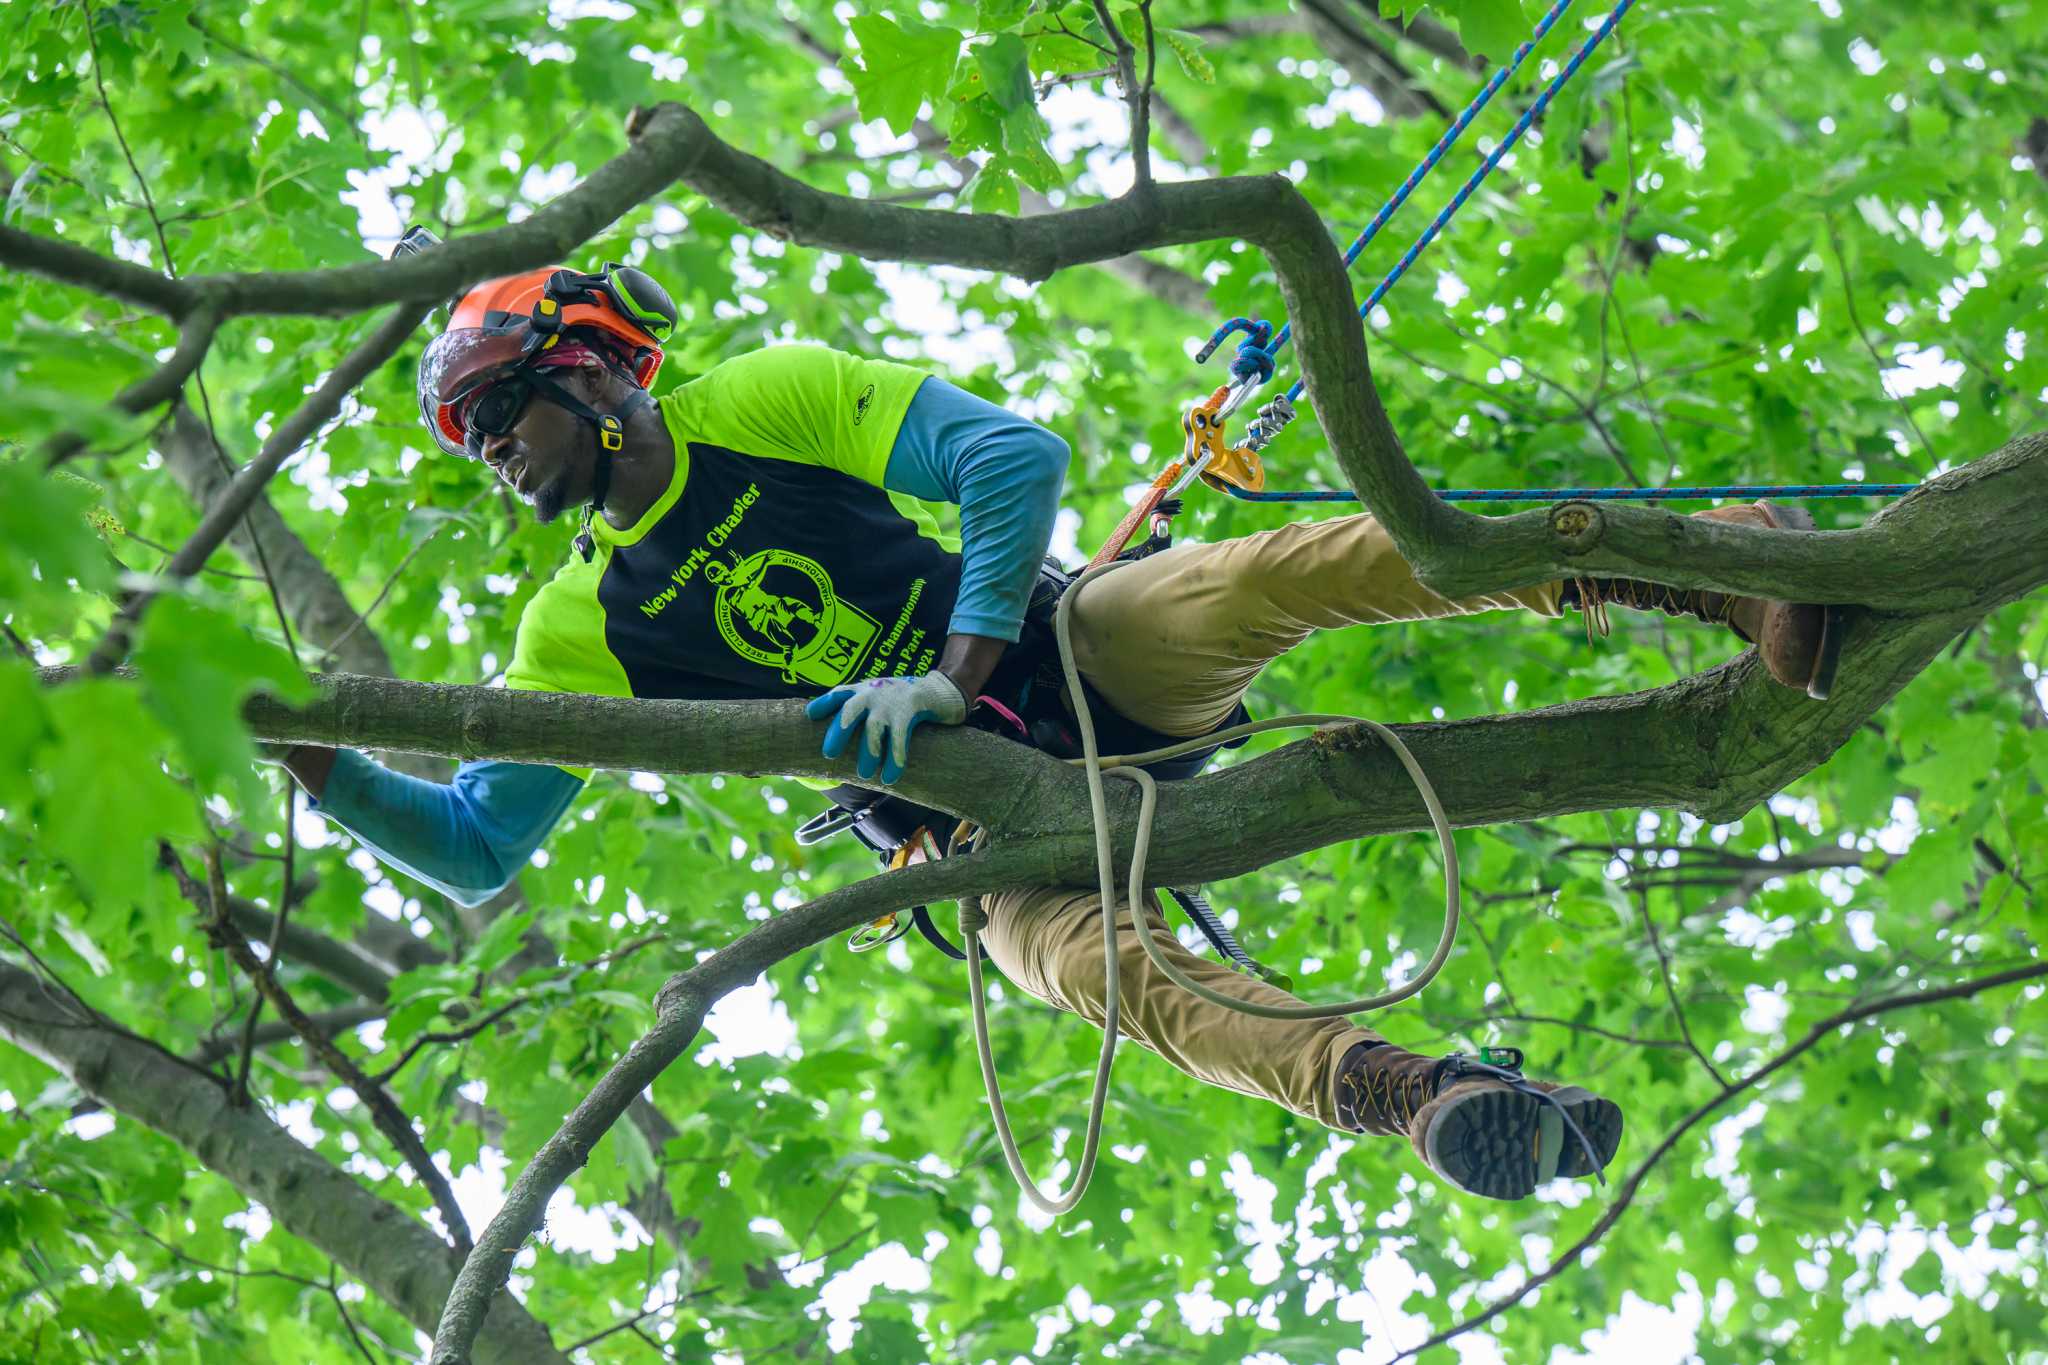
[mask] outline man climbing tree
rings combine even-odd
[[[569,561],[527,609],[506,683],[518,689],[692,699],[814,695],[826,757],[855,749],[862,778],[900,778],[918,725],[966,722],[971,698],[1042,744],[1073,722],[1047,644],[1059,579],[1034,596],[1068,457],[1060,438],[916,369],[804,345],[771,348],[728,361],[655,404],[647,398],[674,306],[644,273],[608,268],[592,275],[555,267],[484,284],[464,295],[418,367],[420,412],[442,450],[478,459],[548,522],[581,504],[583,527]],[[1373,517],[1360,514],[1210,545],[1167,548],[1078,591],[1074,652],[1113,752],[1139,752],[1215,731],[1244,717],[1243,698],[1264,666],[1322,629],[1520,609],[1546,616],[1616,602],[1727,624],[1758,647],[1775,680],[1824,699],[1840,648],[1835,611],[1610,579],[1559,581],[1516,592],[1447,599],[1422,585]],[[1128,1033],[1196,1079],[1275,1102],[1334,1129],[1406,1136],[1428,1167],[1468,1193],[1517,1200],[1551,1177],[1594,1176],[1612,1160],[1624,1128],[1620,1106],[1583,1088],[1528,1081],[1489,1061],[1410,1053],[1347,1020],[1249,1023],[1153,971],[1126,903],[1116,908]],[[285,760],[326,814],[396,867],[470,905],[497,894],[540,845],[590,773],[499,762],[466,763],[448,786],[392,773],[357,752],[299,746]],[[1043,1001],[1102,1024],[1101,896],[1067,886],[994,896],[984,942],[1007,978]],[[1263,1003],[1301,1002],[1172,944],[1180,969],[1217,989]],[[1811,525],[1763,502],[1700,515],[1765,528]],[[918,499],[958,504],[962,537],[949,543]],[[770,572],[806,587],[810,602],[763,586]],[[1034,600],[1037,630],[1018,649]]]
[[[1430,1],[1397,7],[1310,0],[779,0],[775,6],[161,6],[87,3],[19,8],[0,60],[0,523],[0,1360],[210,1359],[537,1365],[653,1359],[1396,1361],[1478,1331],[1501,1359],[1700,1357],[1976,1365],[2037,1350],[2042,1300],[2042,890],[2047,460],[2041,5]],[[1156,788],[1068,764],[1088,719],[1100,758],[1180,736],[1196,750]],[[1191,359],[1224,320],[1241,325],[1219,451],[1182,444],[1221,367]],[[1189,777],[1239,716],[1378,716],[1234,751]],[[1121,882],[1214,895],[1215,960]],[[1427,982],[1388,1011],[1314,1023],[1242,1012]],[[1141,553],[1076,588],[1041,555],[1078,563],[1131,513]],[[951,903],[1000,983],[909,936]],[[1078,1078],[1126,1032],[1170,1061],[1126,1055],[1076,1123]],[[1459,932],[1425,961],[1440,882],[1464,887]],[[1032,1171],[1067,1189],[1049,1233],[1017,1186]],[[289,746],[306,788],[250,761],[252,739]],[[1668,485],[1752,486],[1695,517]],[[446,243],[388,260],[407,220],[438,224]]]

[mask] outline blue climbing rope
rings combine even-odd
[[[1559,90],[1576,74],[1585,60],[1611,33],[1636,0],[1621,0],[1515,123],[1505,138],[1488,156],[1370,294],[1358,311],[1361,318],[1366,318],[1417,259],[1537,118],[1541,117]],[[1306,381],[1297,379],[1285,396],[1291,402],[1301,397]],[[1546,24],[1555,18],[1555,11],[1545,16]]]
[[[1654,488],[1442,489],[1436,496],[1446,501],[1548,502],[1569,499],[1673,501],[1747,497],[1827,498],[1904,496],[1920,484],[1728,485]],[[1362,320],[1368,317],[1505,156],[1633,6],[1635,0],[1620,0],[1518,119],[1501,143],[1490,153],[1366,298],[1358,311]],[[1508,63],[1496,72],[1344,253],[1347,270],[1390,218],[1399,209],[1568,8],[1572,0],[1557,0],[1541,19],[1530,39],[1518,47]],[[1204,363],[1233,332],[1245,333],[1230,370],[1234,381],[1247,387],[1272,380],[1278,355],[1291,337],[1291,321],[1273,335],[1270,322],[1232,317],[1210,337],[1195,358]],[[1252,492],[1227,484],[1218,484],[1239,500],[1270,503],[1358,501],[1356,493],[1344,490],[1271,490]],[[1283,415],[1263,437],[1254,432],[1254,446],[1265,443],[1292,414],[1288,407],[1304,393],[1306,380],[1298,378],[1284,395]]]
[[[1519,46],[1505,65],[1499,68],[1356,238],[1342,257],[1347,272],[1382,228],[1459,139],[1468,126],[1518,70],[1525,59],[1574,1],[1558,0],[1539,22],[1531,38]],[[1283,324],[1275,337],[1270,323],[1234,317],[1218,328],[1194,359],[1203,364],[1231,334],[1242,331],[1248,339],[1240,345],[1230,371],[1234,379],[1246,380],[1255,376],[1260,384],[1271,381],[1278,354],[1291,337],[1291,322]]]
[[[1794,498],[1873,497],[1901,497],[1922,485],[1842,483],[1836,484],[1683,486],[1658,488],[1562,488],[1437,490],[1436,496],[1443,501],[1475,501],[1552,502],[1572,500],[1694,500],[1767,497]],[[1358,502],[1358,494],[1348,490],[1271,490],[1251,492],[1227,484],[1223,487],[1232,497],[1249,502]]]

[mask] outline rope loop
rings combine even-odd
[[[1276,359],[1272,351],[1248,340],[1240,344],[1231,367],[1231,373],[1234,380],[1246,383],[1264,384],[1273,378],[1276,366]]]

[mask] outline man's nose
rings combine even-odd
[[[504,456],[511,444],[511,438],[509,434],[503,435],[488,435],[483,437],[479,453],[484,462],[495,471],[501,466]]]

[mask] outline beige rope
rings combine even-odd
[[[1056,1215],[1074,1208],[1085,1191],[1096,1161],[1119,1020],[1116,908],[1110,826],[1103,778],[1119,777],[1139,785],[1140,806],[1126,894],[1140,942],[1152,962],[1174,983],[1205,1000],[1248,1015],[1276,1019],[1322,1019],[1384,1008],[1417,994],[1439,973],[1455,942],[1460,913],[1460,878],[1450,824],[1426,775],[1401,739],[1382,724],[1359,717],[1323,714],[1283,716],[1245,724],[1144,753],[1102,758],[1071,643],[1071,609],[1084,584],[1123,565],[1114,562],[1089,569],[1062,595],[1055,614],[1055,633],[1068,693],[1082,741],[1082,764],[1088,780],[1101,897],[1105,967],[1103,1045],[1098,1061],[1082,1153],[1067,1194],[1052,1197],[1040,1189],[1025,1170],[1002,1099],[987,1028],[979,933],[988,921],[978,898],[961,902],[959,922],[965,940],[977,1051],[995,1128],[1007,1165],[1025,1197],[1046,1213]],[[1361,723],[1390,746],[1419,789],[1442,847],[1446,882],[1445,922],[1435,953],[1410,981],[1386,993],[1324,1004],[1269,1005],[1228,996],[1191,979],[1164,955],[1143,912],[1144,874],[1157,798],[1155,779],[1138,767],[1267,730]]]

